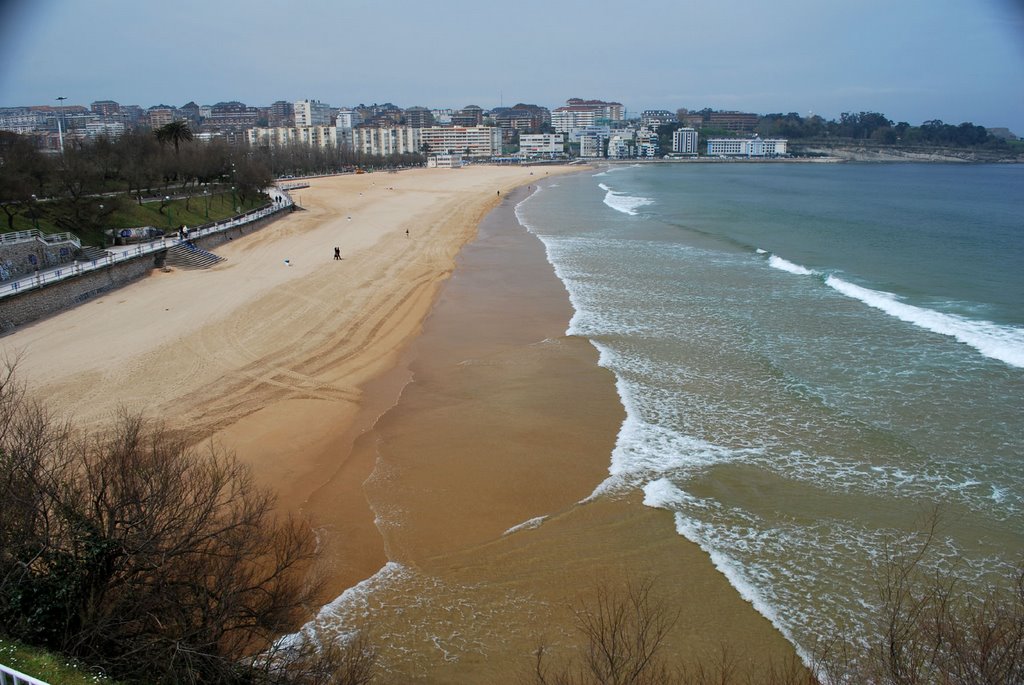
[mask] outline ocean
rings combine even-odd
[[[875,570],[894,543],[914,536],[936,504],[942,513],[933,551],[969,585],[977,588],[1021,562],[1024,539],[1024,166],[801,164],[663,164],[615,167],[554,179],[517,205],[519,221],[540,239],[576,310],[567,333],[589,339],[612,372],[627,415],[608,461],[608,476],[591,498],[643,491],[645,504],[673,512],[676,532],[701,546],[736,589],[806,655],[817,639],[840,633],[870,640],[877,632]]]

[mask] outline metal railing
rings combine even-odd
[[[169,238],[165,237],[158,240],[134,245],[108,252],[106,256],[94,260],[76,261],[69,265],[37,272],[32,275],[13,281],[0,284],[0,299],[11,296],[85,273],[128,261],[186,242],[176,237]],[[283,196],[284,201],[245,213],[232,218],[197,227],[189,231],[190,239],[201,237],[253,222],[275,213],[288,209],[293,204],[289,197]]]
[[[50,685],[43,681],[27,675],[9,667],[0,664],[0,685]]]
[[[79,238],[74,234],[67,232],[48,234],[36,229],[30,229],[21,231],[0,234],[0,244],[12,244],[36,240],[41,240],[48,243],[70,242],[80,249],[81,245]]]

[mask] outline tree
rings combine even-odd
[[[35,195],[43,195],[43,184],[50,174],[50,166],[47,161],[32,143],[30,138],[10,132],[0,130],[0,206],[6,215],[8,230],[14,230],[14,217],[26,211],[33,213],[39,209],[35,206]]]
[[[318,588],[305,580],[315,544],[311,529],[297,520],[275,520],[273,495],[256,487],[248,470],[233,457],[211,447],[200,450],[191,446],[192,437],[122,412],[103,435],[84,436],[52,420],[43,408],[31,402],[8,364],[0,380],[0,625],[19,638],[67,653],[125,679],[153,683],[249,681],[245,660],[281,633],[293,629]]]
[[[177,120],[169,123],[155,130],[154,133],[158,141],[164,144],[169,142],[173,144],[176,155],[179,151],[180,142],[189,142],[193,140],[193,134],[186,120]]]

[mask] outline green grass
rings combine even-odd
[[[119,200],[119,209],[104,220],[103,228],[125,228],[151,226],[173,233],[182,224],[192,227],[235,216],[232,193],[220,193],[209,197],[197,196],[188,201],[181,199],[172,200],[165,205],[158,201],[139,204],[132,198],[123,195]],[[43,233],[55,233],[64,232],[47,216],[39,216],[37,222],[24,213],[15,216],[14,231],[29,230],[38,227]],[[243,213],[267,204],[266,197],[260,196],[239,204]],[[72,231],[87,244],[101,245],[102,237],[89,231]],[[48,208],[47,214],[60,212],[60,199],[52,202],[41,203]],[[0,233],[7,232],[6,216],[0,216]]]
[[[24,645],[18,642],[0,637],[0,663],[23,673],[54,685],[95,685],[99,683],[107,685],[117,685],[116,681],[99,674],[91,672],[86,668],[75,664],[69,658]]]

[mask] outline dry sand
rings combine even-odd
[[[364,579],[377,589],[368,604],[361,592],[349,592],[337,613],[346,621],[367,613],[391,679],[427,682],[515,682],[541,633],[566,655],[574,639],[570,606],[603,581],[654,576],[659,597],[684,613],[673,634],[674,654],[708,656],[725,640],[754,659],[783,658],[793,652],[773,628],[736,594],[701,551],[674,533],[670,515],[643,507],[636,497],[578,505],[604,477],[622,414],[611,375],[596,366],[596,353],[586,341],[562,335],[572,310],[537,241],[513,224],[510,200],[485,223],[485,237],[466,249],[455,277],[442,287],[482,218],[513,189],[562,170],[476,167],[325,178],[294,194],[304,210],[216,250],[228,260],[208,271],[157,272],[141,282],[0,338],[4,353],[23,353],[19,373],[51,408],[88,427],[100,427],[123,405],[220,443],[252,466],[259,481],[277,491],[281,508],[306,514],[317,529],[330,582],[325,602]],[[504,536],[505,530],[538,516],[548,516],[541,526]],[[342,261],[333,260],[333,246],[341,247]]]

